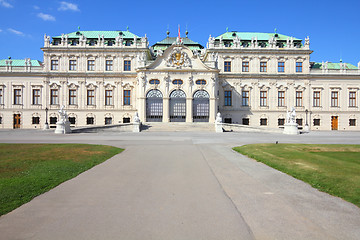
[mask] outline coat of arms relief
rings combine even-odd
[[[192,67],[190,57],[189,59],[188,54],[182,51],[182,47],[174,47],[174,48],[170,55],[167,59],[166,61],[166,65],[169,67],[177,67],[175,68],[180,69],[183,67]]]

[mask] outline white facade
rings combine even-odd
[[[42,128],[46,121],[46,112],[50,126],[55,128],[60,106],[64,105],[73,127],[79,126],[113,124],[133,121],[133,116],[137,111],[142,122],[160,121],[165,122],[179,121],[190,122],[204,121],[214,123],[217,112],[221,113],[224,122],[268,128],[283,127],[287,110],[295,106],[299,126],[304,127],[307,123],[311,130],[359,130],[359,105],[360,69],[345,63],[334,64],[328,63],[315,64],[310,62],[309,38],[302,40],[275,35],[267,39],[260,35],[246,39],[242,33],[226,33],[216,38],[210,37],[206,49],[192,49],[178,39],[164,51],[155,51],[148,46],[148,41],[146,37],[141,38],[131,33],[118,31],[119,36],[100,36],[94,39],[89,32],[78,32],[53,38],[51,43],[49,37],[44,37],[44,62],[35,67],[30,60],[0,60],[0,128]]]

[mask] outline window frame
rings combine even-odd
[[[105,63],[105,71],[113,71],[113,60],[109,59],[110,60],[106,60]]]
[[[113,106],[113,90],[105,90],[105,105],[108,106]]]
[[[231,61],[224,61],[224,72],[231,72]]]
[[[94,106],[95,104],[95,90],[91,89],[87,89],[87,105],[90,106]],[[92,94],[89,94],[90,93]]]
[[[40,89],[32,89],[32,105],[41,105],[41,93]]]
[[[124,71],[131,71],[131,60],[124,60]]]
[[[242,92],[242,106],[244,106],[248,107],[249,105],[249,91],[245,91],[247,90],[243,91]]]
[[[95,60],[91,59],[87,61],[87,71],[95,71]]]
[[[313,107],[321,107],[321,92],[319,91],[314,91],[313,94]]]
[[[303,62],[296,62],[296,71],[297,73],[302,72],[303,72]]]
[[[231,90],[228,90],[224,91],[224,106],[232,106],[232,92]]]
[[[278,107],[282,107],[286,106],[285,103],[285,91],[281,90],[282,91],[278,91]]]
[[[22,89],[14,89],[14,105],[22,105]]]
[[[77,105],[77,90],[75,89],[69,89],[69,105]]]
[[[50,63],[52,64],[50,64],[51,66],[50,70],[53,71],[58,71],[59,69],[59,60],[57,59],[52,59]]]
[[[131,105],[131,90],[124,90],[123,93],[123,105]]]
[[[356,91],[349,91],[349,107],[357,107],[356,100]],[[1,101],[0,103],[1,105]]]
[[[260,62],[260,72],[267,72],[267,61],[262,61],[264,62]]]
[[[265,107],[269,106],[267,104],[267,91],[260,91],[260,107]]]
[[[303,91],[296,91],[295,98],[295,106],[298,107],[303,107]]]
[[[50,105],[59,105],[59,89],[50,89]],[[56,95],[54,94],[56,91]]]
[[[279,61],[278,64],[278,72],[282,72],[281,73],[285,72],[285,62],[281,61]]]
[[[330,106],[333,107],[339,107],[339,91],[331,91],[331,102]]]
[[[72,59],[70,60],[69,61],[69,71],[76,71],[77,69],[77,60]]]
[[[243,62],[242,63],[242,72],[249,72],[249,61],[245,61]]]

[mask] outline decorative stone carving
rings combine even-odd
[[[295,109],[296,108],[292,107],[291,111],[287,111],[286,116],[286,122],[284,125],[284,129],[283,133],[286,134],[295,135],[299,134],[298,128],[298,124],[296,122],[296,114]]]
[[[60,117],[60,119],[56,124],[56,128],[55,133],[58,134],[66,134],[71,133],[70,124],[70,122],[68,120],[68,116],[65,110],[64,111],[65,106],[63,104],[58,112],[59,112]]]
[[[183,67],[192,67],[190,57],[189,59],[188,54],[182,51],[182,47],[174,47],[173,51],[167,59],[166,61],[166,65],[169,67],[175,67],[178,69],[182,68]]]
[[[47,36],[45,33],[44,38],[44,47],[49,47],[50,45],[50,36]]]

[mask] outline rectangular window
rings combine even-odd
[[[296,91],[296,101],[295,105],[296,107],[300,107],[303,106],[302,99],[302,91]]]
[[[278,106],[281,107],[285,106],[285,91],[278,91]]]
[[[340,106],[338,104],[338,92],[336,91],[332,91],[331,94],[331,107],[336,107]]]
[[[261,91],[260,94],[260,106],[267,106],[267,91]]]
[[[15,105],[19,105],[22,104],[22,100],[21,102],[22,98],[21,93],[21,89],[14,89],[14,103]]]
[[[95,60],[88,60],[88,65],[87,70],[90,71],[95,71]]]
[[[124,63],[124,71],[131,71],[131,61],[129,60],[125,60]]]
[[[94,117],[87,117],[86,120],[86,124],[89,125],[93,125],[94,123]]]
[[[224,61],[224,72],[231,72],[231,61]]]
[[[303,124],[303,119],[296,119],[296,123],[300,126],[304,125]]]
[[[267,125],[267,118],[261,118],[260,121],[260,125],[262,126]]]
[[[74,105],[78,104],[76,102],[76,90],[69,90],[69,105]]]
[[[279,118],[278,121],[278,126],[283,126],[285,123],[285,119],[283,118]]]
[[[349,119],[349,126],[356,126],[356,119]]]
[[[124,105],[130,105],[131,103],[131,95],[130,97],[131,91],[129,90],[124,90],[124,94],[123,99],[124,97],[123,101],[124,99]]]
[[[242,125],[249,125],[249,118],[243,118],[242,121]]]
[[[105,105],[113,105],[113,91],[111,90],[105,90]]]
[[[40,90],[38,89],[33,89],[33,105],[39,105],[40,103]]]
[[[303,64],[302,62],[296,62],[296,72],[302,72],[302,68]]]
[[[51,70],[56,70],[54,71],[58,70],[59,64],[58,65],[58,60],[51,60]]]
[[[57,117],[50,117],[50,124],[56,124],[57,122]]]
[[[95,90],[87,90],[87,105],[95,105]]]
[[[242,72],[249,72],[249,62],[245,61],[247,62],[242,62]]]
[[[106,117],[105,120],[105,125],[109,125],[112,124],[112,118],[110,117]]]
[[[225,91],[224,94],[224,102],[225,106],[231,106],[232,104],[232,92],[230,91]]]
[[[320,119],[314,119],[313,121],[313,125],[316,126],[320,126]]]
[[[3,89],[0,89],[0,105],[3,105],[4,104],[3,97]]]
[[[32,117],[32,124],[40,124],[40,117]]]
[[[267,62],[260,62],[260,72],[267,72]]]
[[[50,92],[51,97],[50,102],[51,105],[57,105],[59,104],[58,91],[57,89],[51,89]]]
[[[249,106],[249,91],[242,91],[242,106]]]
[[[316,107],[320,107],[320,91],[314,91],[313,94],[313,106]]]
[[[76,122],[76,118],[74,117],[68,117],[68,119],[70,123],[70,124],[74,125]]]
[[[123,123],[130,123],[130,118],[129,117],[127,118],[123,118]]]
[[[285,62],[278,62],[278,72],[284,72],[285,68]]]
[[[106,60],[106,71],[113,71],[113,60]]]
[[[76,63],[76,60],[69,60],[69,70],[72,71],[76,71],[76,65],[77,67]]]
[[[349,107],[354,107],[358,106],[356,104],[356,92],[354,91],[350,92],[349,93]],[[0,102],[1,104],[1,100]]]

